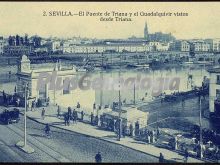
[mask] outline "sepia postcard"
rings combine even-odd
[[[42,2],[21,2],[0,2],[0,163],[7,162],[26,163],[42,162],[63,163],[69,162],[76,163],[220,163],[220,2]]]

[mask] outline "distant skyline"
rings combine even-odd
[[[0,2],[0,36],[8,37],[10,35],[17,35],[15,34],[23,35],[26,33],[30,36],[37,34],[38,35],[46,38],[52,36],[52,37],[65,38],[77,36],[84,38],[111,39],[124,39],[133,36],[140,37],[144,37],[144,30],[145,22],[147,22],[149,33],[161,32],[166,33],[171,33],[178,39],[190,39],[197,38],[201,39],[210,38],[220,38],[220,19],[219,15],[220,11],[220,2],[116,2],[47,2]],[[142,11],[147,12],[187,12],[189,16],[187,17],[139,17],[133,17],[133,21],[129,22],[100,22],[98,17],[81,17],[77,16],[69,17],[43,17],[43,11],[72,11],[76,13],[80,11],[105,12],[105,11],[132,12],[138,12]]]

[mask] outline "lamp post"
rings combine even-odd
[[[27,105],[27,98],[29,94],[28,90],[29,92],[28,88],[28,84],[25,84],[25,88],[24,86],[25,90],[25,104],[24,117],[24,148],[26,145],[26,138],[27,140],[26,135],[26,119]]]
[[[24,117],[24,141],[20,141],[15,145],[18,147],[24,151],[24,152],[29,153],[29,154],[34,152],[34,149],[27,145],[27,126],[26,122],[27,124],[26,118],[27,120],[27,113],[26,115],[27,109],[27,102],[29,94],[28,85],[28,83],[26,83],[24,87],[25,101]]]
[[[202,139],[202,120],[201,107],[201,95],[199,95],[199,110],[200,112],[199,117],[200,131],[200,158],[203,158],[203,154],[202,149],[203,151],[202,146],[203,144]]]
[[[135,82],[134,84],[134,106],[136,103],[136,97],[135,94],[136,96],[135,91]]]
[[[121,135],[122,126],[121,113],[121,96],[120,87],[121,83],[120,85],[121,82],[120,81],[121,67],[121,54],[120,56],[120,62],[119,66],[120,64],[119,77],[119,126],[118,137],[118,141],[120,141]]]

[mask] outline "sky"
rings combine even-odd
[[[166,33],[172,33],[177,39],[208,38],[220,38],[220,2],[0,2],[0,35],[5,37],[16,34],[23,35],[26,33],[29,35],[34,35],[36,34],[43,37],[71,37],[76,36],[101,39],[112,38],[127,38],[132,36],[143,37],[143,32],[145,23],[147,21],[149,33],[159,32],[160,31]],[[124,22],[117,21],[109,22],[111,21],[106,22],[100,21],[100,17],[92,16],[94,17],[72,16],[63,17],[57,16],[53,17],[49,16],[43,16],[44,10],[47,14],[51,11],[65,11],[75,13],[79,13],[79,11],[90,12],[127,12],[138,13],[142,12],[146,13],[153,12],[169,12],[173,13],[178,12],[188,13],[188,16],[182,16],[158,17],[140,16],[132,17],[132,21]]]

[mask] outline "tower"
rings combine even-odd
[[[30,66],[30,61],[26,55],[23,55],[21,59],[20,64],[18,66],[18,71],[21,72],[30,72],[31,71]]]
[[[147,22],[145,22],[144,35],[144,39],[148,39],[148,31]]]

